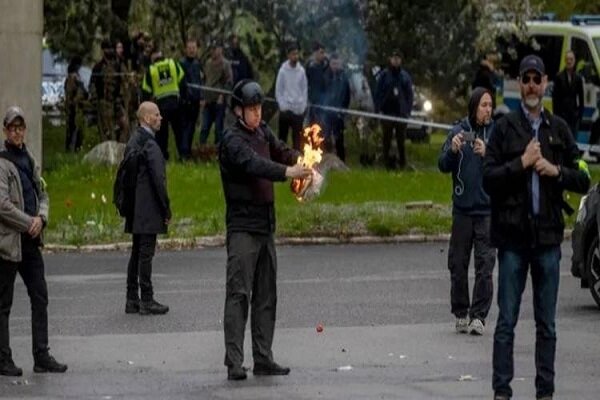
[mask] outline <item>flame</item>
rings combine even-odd
[[[301,164],[305,167],[312,168],[317,164],[321,162],[323,151],[320,147],[324,140],[323,136],[321,134],[321,127],[317,124],[313,124],[313,125],[305,128],[303,134],[305,141],[303,155],[298,158],[297,163]],[[293,179],[291,183],[291,189],[299,201],[303,200],[303,194],[310,185],[313,178],[309,177],[302,179]]]

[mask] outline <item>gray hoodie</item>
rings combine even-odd
[[[290,66],[289,60],[283,63],[280,68],[277,76],[276,85],[276,98],[280,111],[290,111],[297,115],[302,115],[305,111],[307,106],[308,90],[306,74],[302,65],[298,62],[295,67]]]

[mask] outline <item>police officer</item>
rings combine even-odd
[[[31,305],[32,335],[32,346],[34,361],[34,372],[66,372],[67,365],[59,363],[50,355],[48,345],[48,293],[44,273],[44,262],[40,251],[42,232],[47,223],[49,203],[39,173],[39,169],[24,143],[26,128],[24,113],[20,107],[9,107],[3,121],[3,128],[6,140],[0,148],[0,201],[3,205],[0,209],[0,375],[21,376],[23,371],[14,364],[9,343],[9,317],[13,299],[14,287],[17,272],[21,275],[29,296]]]
[[[165,159],[169,160],[168,147],[168,141],[169,125],[171,125],[175,135],[178,153],[181,158],[186,150],[181,148],[181,122],[179,114],[179,103],[180,85],[184,76],[184,72],[179,63],[171,58],[165,58],[160,50],[155,49],[152,54],[152,63],[144,77],[142,88],[147,99],[151,99],[158,105],[162,118],[162,122],[159,130],[156,135],[156,140],[160,147]]]
[[[114,140],[113,136],[116,119],[122,116],[123,111],[121,85],[122,74],[121,67],[116,58],[115,51],[109,39],[102,40],[101,46],[103,53],[103,58],[93,67],[90,84],[91,98],[96,101],[98,116],[98,127],[101,140]]]
[[[413,101],[413,91],[411,78],[407,71],[401,67],[402,61],[402,55],[400,51],[395,50],[389,59],[389,67],[384,70],[378,78],[375,96],[375,106],[377,111],[387,115],[408,118],[411,112]],[[400,168],[406,167],[405,140],[407,124],[398,122],[386,121],[381,121],[381,125],[383,134],[383,154],[387,169],[394,169],[397,163]],[[395,135],[398,153],[398,158],[396,161],[390,154],[392,136],[395,132]]]
[[[277,297],[276,290],[276,255],[274,241],[275,218],[273,181],[283,181],[287,178],[301,178],[309,176],[312,171],[296,163],[300,154],[277,139],[262,119],[263,92],[257,82],[250,80],[241,80],[234,88],[231,99],[231,108],[238,120],[226,132],[219,148],[220,171],[226,202],[227,249],[226,296],[224,319],[225,352],[225,364],[228,368],[228,380],[246,380],[246,372],[242,366],[244,334],[249,306],[251,311],[254,375],[287,375],[290,370],[275,363],[271,350],[275,325],[275,317]]]

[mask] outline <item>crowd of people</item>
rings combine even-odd
[[[163,155],[168,159],[169,127],[174,135],[179,160],[191,159],[198,119],[201,115],[198,143],[205,146],[214,126],[214,144],[218,144],[222,137],[226,121],[227,99],[236,83],[244,79],[256,79],[256,73],[251,61],[240,47],[240,37],[231,34],[227,43],[214,39],[209,46],[206,59],[200,59],[200,42],[193,38],[186,40],[181,59],[166,56],[148,34],[140,33],[132,37],[130,47],[119,41],[113,43],[107,39],[101,42],[102,59],[93,66],[88,93],[79,74],[82,63],[80,56],[71,60],[65,85],[66,133],[65,147],[67,151],[78,151],[82,145],[86,110],[92,110],[97,122],[99,139],[126,142],[136,123],[135,111],[142,101],[151,100],[158,104],[164,121],[158,139]],[[275,87],[275,94],[278,111],[278,137],[286,142],[290,136],[294,149],[301,149],[303,126],[316,123],[322,126],[325,137],[325,151],[335,153],[344,162],[346,157],[344,134],[345,128],[345,113],[331,109],[345,110],[349,107],[352,93],[344,58],[335,51],[327,52],[322,43],[316,42],[311,55],[303,66],[299,46],[292,42],[286,50],[287,58],[278,69]],[[409,117],[413,102],[413,86],[411,76],[401,67],[402,54],[395,50],[389,54],[390,66],[379,71],[375,79],[373,98],[376,111],[393,116]],[[406,166],[404,146],[406,123],[382,122],[383,138],[383,157],[387,167]],[[391,156],[391,137],[396,135],[398,156]]]

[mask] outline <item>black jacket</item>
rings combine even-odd
[[[329,68],[329,63],[328,59],[324,59],[321,63],[317,63],[314,59],[310,59],[306,67],[306,72],[308,88],[308,99],[311,104],[322,105],[324,104],[327,88],[326,74]]]
[[[126,218],[125,230],[127,233],[142,234],[158,234],[167,232],[166,219],[171,219],[170,203],[167,191],[166,176],[166,167],[164,158],[154,136],[139,126],[137,130],[130,138],[125,150],[125,154],[134,150],[141,151],[142,159],[139,166],[135,195],[135,206],[133,218]]]
[[[181,101],[185,103],[194,103],[198,106],[199,101],[203,99],[203,95],[202,91],[198,86],[204,85],[202,79],[203,75],[202,66],[199,60],[195,58],[184,57],[180,59],[180,64],[184,71],[184,78],[180,86],[181,97]]]
[[[376,111],[389,115],[399,116],[406,118],[410,116],[413,104],[413,98],[414,96],[411,76],[403,69],[398,67],[397,69],[389,67],[380,74],[377,81],[377,88],[375,94],[375,105]]]
[[[285,181],[285,174],[286,166],[295,164],[300,153],[288,147],[275,137],[264,121],[256,131],[249,131],[239,120],[225,132],[219,148],[219,156],[221,176],[226,203],[226,224],[228,232],[247,232],[263,234],[269,234],[275,232],[275,222],[273,181]]]
[[[567,207],[563,197],[563,190],[585,193],[588,189],[590,181],[587,171],[578,168],[579,153],[573,138],[564,120],[544,111],[543,120],[538,133],[542,156],[552,163],[561,166],[562,172],[560,178],[540,176],[540,209],[537,218],[533,217],[531,188],[532,168],[524,169],[520,158],[533,136],[533,128],[520,107],[497,121],[496,128],[487,145],[484,163],[484,187],[491,199],[492,219],[491,238],[494,245],[499,248],[522,249],[539,245],[558,245],[563,241],[564,219],[562,212]]]
[[[254,79],[254,71],[252,65],[249,60],[245,53],[239,48],[230,48],[226,55],[226,57],[231,63],[232,72],[233,76],[233,83],[234,85],[238,82],[244,79]]]
[[[584,99],[583,80],[581,76],[575,72],[570,83],[565,69],[555,76],[554,85],[552,94],[553,112],[567,121],[570,126],[572,126],[581,119],[584,109]],[[578,133],[572,132],[574,136]]]

